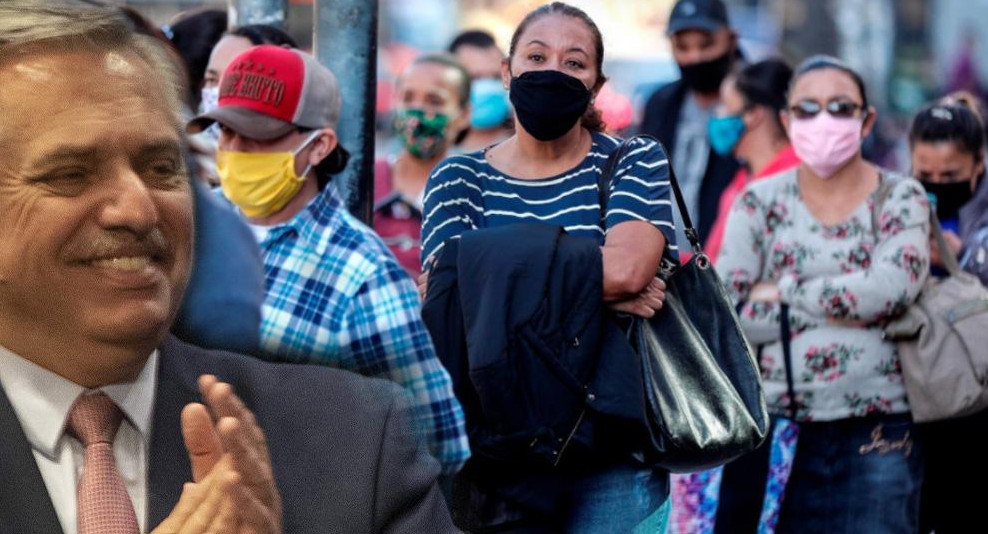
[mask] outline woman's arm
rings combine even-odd
[[[659,144],[647,139],[638,139],[618,163],[608,196],[606,219],[607,234],[602,248],[604,283],[603,298],[605,302],[618,302],[634,298],[647,289],[654,289],[653,282],[663,254],[670,239],[674,239],[668,170],[669,160]]]
[[[665,236],[657,229],[649,223],[638,221],[630,221],[618,225],[609,232],[602,250],[603,258],[603,301],[608,302],[626,300],[640,293],[655,278],[666,242]]]
[[[421,300],[425,301],[429,274],[436,256],[448,239],[459,238],[464,232],[478,228],[483,215],[482,191],[478,185],[473,166],[463,157],[454,156],[441,161],[432,172],[429,177],[424,194],[423,207],[423,222],[421,232],[421,253],[422,273],[416,281],[418,292]]]
[[[721,248],[715,264],[719,275],[723,279],[727,289],[737,303],[743,303],[738,311],[739,320],[750,342],[755,346],[775,341],[780,338],[780,309],[777,292],[763,291],[771,288],[765,279],[766,242],[769,235],[766,222],[768,202],[764,201],[757,192],[747,188],[738,196],[729,212]]]
[[[904,180],[895,186],[881,212],[877,232],[877,243],[872,253],[871,264],[867,268],[840,275],[800,280],[784,275],[779,284],[783,301],[815,317],[833,321],[846,321],[869,323],[898,314],[906,306],[913,302],[922,288],[929,270],[929,207],[923,188],[913,180]]]
[[[465,232],[479,227],[483,212],[482,207],[483,203],[481,190],[476,184],[478,180],[472,166],[462,157],[451,157],[440,162],[430,175],[424,192],[423,223],[421,233],[421,260],[424,272],[431,260],[447,240],[457,238]]]

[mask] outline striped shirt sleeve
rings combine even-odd
[[[673,248],[676,242],[671,203],[671,189],[669,183],[669,158],[658,143],[645,139],[635,139],[635,146],[631,147],[618,163],[611,185],[606,217],[606,226],[610,229],[621,223],[629,221],[640,221],[649,222],[663,233],[669,246]]]
[[[427,183],[424,199],[424,214],[422,232],[421,260],[424,264],[427,259],[438,251],[447,240],[460,237],[466,231],[478,228],[483,217],[483,198],[476,170],[467,157],[455,156],[441,161],[432,172]]]

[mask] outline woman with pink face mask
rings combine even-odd
[[[917,532],[923,454],[914,434],[895,344],[883,340],[881,323],[902,311],[918,295],[929,270],[928,225],[929,206],[920,183],[900,177],[876,215],[872,213],[880,183],[893,177],[863,159],[859,145],[875,124],[875,110],[869,107],[862,78],[835,58],[815,56],[796,68],[781,118],[800,162],[796,169],[748,185],[732,207],[716,267],[739,304],[739,315],[751,345],[758,346],[766,399],[776,418],[776,428],[787,428],[794,439],[782,440],[776,455],[789,459],[770,472],[771,484],[785,485],[780,505],[764,512],[774,515],[778,533],[828,533],[906,534]]]

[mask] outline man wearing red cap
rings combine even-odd
[[[223,194],[246,216],[261,245],[265,265],[267,294],[262,312],[261,351],[270,357],[284,361],[320,363],[398,382],[410,394],[418,428],[447,474],[455,472],[469,455],[461,408],[453,393],[449,376],[438,360],[421,317],[416,287],[375,233],[348,213],[332,187],[326,187],[330,176],[345,167],[348,155],[338,143],[336,130],[341,104],[337,78],[311,55],[292,49],[262,44],[238,55],[226,68],[221,79],[218,107],[190,121],[188,130],[195,133],[217,122],[221,130],[217,160]]]

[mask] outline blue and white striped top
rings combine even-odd
[[[605,230],[600,228],[600,207],[597,182],[609,156],[622,142],[617,138],[594,132],[589,153],[579,165],[561,174],[541,179],[517,179],[498,171],[485,160],[483,151],[449,157],[438,164],[429,177],[424,199],[424,217],[422,233],[422,261],[435,253],[447,240],[457,238],[468,230],[525,222],[537,222],[561,226],[570,234],[597,238],[603,245]],[[664,233],[667,243],[666,253],[675,256],[675,234],[670,199],[668,157],[659,144],[641,138],[618,164],[615,179],[612,183],[606,221],[608,229],[628,220],[648,221]]]

